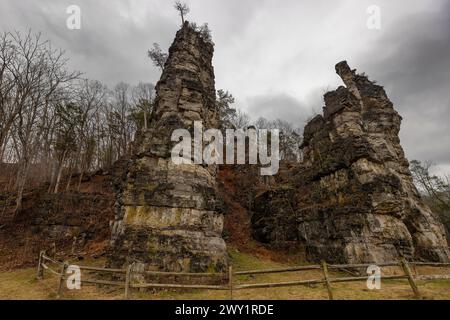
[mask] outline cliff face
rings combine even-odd
[[[304,244],[311,258],[339,262],[377,262],[393,260],[401,256],[411,259],[419,259],[431,261],[448,261],[449,255],[443,226],[421,199],[413,183],[408,162],[401,147],[398,135],[402,119],[394,109],[383,88],[368,80],[366,76],[356,74],[344,61],[335,67],[346,86],[325,94],[324,114],[316,117],[305,126],[303,147],[304,161],[295,175],[295,182],[286,190],[277,189],[262,195],[256,201],[253,222],[255,237],[269,243],[288,241],[297,241]]]
[[[47,250],[48,254],[56,254],[57,258],[63,259],[81,257],[99,258],[107,247],[111,236],[109,222],[114,216],[114,210],[115,194],[111,186],[116,180],[115,175],[106,174],[102,172],[90,175],[84,175],[80,189],[73,183],[71,188],[63,193],[51,194],[47,193],[48,185],[37,187],[28,188],[23,200],[22,210],[11,220],[0,222],[0,270],[27,267],[35,267],[41,250]],[[114,172],[121,171],[117,165]],[[10,208],[14,209],[13,203]]]
[[[176,142],[171,142],[172,132],[176,129],[186,129],[193,134],[194,121],[202,121],[205,128],[212,128],[217,126],[215,99],[214,71],[212,65],[213,45],[205,41],[198,32],[194,30],[186,23],[178,33],[169,51],[169,56],[160,80],[156,86],[157,96],[149,130],[141,133],[136,142],[135,155],[130,162],[127,175],[117,203],[117,212],[113,226],[113,233],[109,255],[109,265],[122,266],[136,261],[138,268],[171,271],[181,271],[200,272],[208,270],[223,270],[226,266],[226,247],[222,238],[223,216],[218,210],[219,206],[216,197],[216,167],[191,164],[176,165],[171,160],[171,151]]]

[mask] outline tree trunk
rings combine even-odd
[[[81,170],[80,172],[78,184],[77,189],[78,193],[80,190],[83,176],[83,171]]]
[[[77,188],[77,192],[81,191],[80,190],[83,176],[84,161],[83,157],[80,157],[79,170],[79,178]]]
[[[53,188],[55,176],[55,169],[56,169],[54,165],[54,161],[53,160],[51,161],[50,170],[51,170],[50,175],[49,187],[47,191],[47,193],[51,193],[51,192]]]
[[[61,161],[58,168],[58,173],[55,186],[54,193],[55,194],[59,193],[58,192],[59,186],[61,179],[63,168],[63,166],[66,154],[66,151],[64,151]]]
[[[22,207],[22,203],[24,187],[26,182],[28,171],[28,162],[26,159],[24,164],[22,168],[20,170],[19,168],[17,185],[18,189],[16,201],[16,206],[14,214],[14,216],[20,211]]]
[[[147,112],[148,111],[144,110],[144,130],[146,131],[148,130],[147,121]]]
[[[69,169],[68,180],[65,190],[66,191],[68,191],[69,190],[72,176],[72,168],[70,167]]]
[[[52,193],[57,194],[58,192],[58,191],[62,173],[62,169],[63,167],[61,164],[58,169],[58,173],[55,185],[54,192]]]
[[[4,149],[0,141],[0,164],[4,163],[3,162],[4,154]]]

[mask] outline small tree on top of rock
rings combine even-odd
[[[168,53],[163,53],[158,43],[153,43],[153,48],[148,51],[148,55],[153,62],[155,66],[159,67],[162,71],[166,62],[168,57]]]
[[[211,31],[209,28],[208,23],[204,23],[199,29],[200,35],[203,39],[205,42],[209,42],[212,43],[212,40]]]
[[[212,40],[211,31],[209,28],[209,27],[208,23],[204,23],[202,26],[198,26],[197,23],[193,22],[190,22],[189,25],[191,29],[198,33],[203,40],[204,41],[214,45],[213,41]]]
[[[182,20],[182,24],[184,24],[185,20],[185,16],[190,12],[190,8],[188,7],[186,3],[181,3],[180,1],[176,1],[174,5],[174,8],[178,11],[180,15]]]

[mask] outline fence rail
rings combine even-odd
[[[174,289],[189,289],[229,291],[229,297],[233,300],[233,292],[241,290],[298,286],[307,285],[324,284],[327,290],[328,296],[330,300],[334,299],[332,284],[337,283],[364,281],[368,279],[368,276],[339,277],[335,278],[329,276],[329,270],[333,270],[366,268],[374,264],[328,264],[324,261],[319,265],[310,265],[280,268],[238,271],[234,272],[230,265],[228,273],[196,273],[174,272],[147,271],[141,272],[133,272],[133,264],[129,265],[126,269],[112,269],[88,266],[78,266],[80,270],[91,271],[110,274],[125,275],[125,281],[111,281],[95,279],[80,280],[82,284],[106,285],[113,286],[124,287],[124,293],[126,300],[130,297],[131,289],[155,288]],[[413,275],[411,267],[425,266],[434,267],[450,267],[450,263],[407,262],[404,258],[397,262],[393,262],[376,264],[379,267],[400,267],[403,271],[404,275],[388,275],[381,278],[385,280],[407,279],[416,298],[422,298],[421,294],[415,280],[420,280],[424,281],[450,279],[450,274],[440,275]],[[312,270],[321,270],[324,278],[318,279],[265,283],[251,283],[239,284],[234,281],[236,276],[268,274],[309,271]],[[228,284],[220,285],[194,284],[137,283],[133,283],[133,279],[132,275],[141,275],[170,276],[192,278],[216,278],[224,280],[228,280]],[[58,297],[62,297],[64,280],[67,279],[66,272],[69,265],[67,262],[60,262],[46,255],[44,251],[41,251],[37,270],[37,279],[43,279],[45,270],[58,276],[59,280]],[[59,271],[54,269],[50,264],[59,267]]]

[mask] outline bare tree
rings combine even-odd
[[[159,67],[163,72],[164,68],[164,67],[168,57],[168,54],[163,52],[162,51],[158,43],[153,43],[153,48],[148,51],[148,55],[153,62],[155,66]]]
[[[448,176],[443,178],[430,173],[430,169],[432,166],[431,162],[427,162],[423,163],[416,160],[412,160],[410,164],[411,173],[415,183],[421,191],[423,191],[432,199],[443,209],[450,210],[450,180]]]
[[[77,189],[79,190],[82,180],[84,171],[88,171],[93,161],[93,154],[95,151],[96,138],[95,137],[98,124],[95,115],[105,103],[105,98],[107,93],[107,89],[101,82],[86,79],[81,82],[77,91],[75,100],[79,107],[79,120],[76,127],[78,140],[78,148],[75,160],[77,164],[79,176],[78,185]]]
[[[152,111],[154,95],[155,86],[150,83],[142,83],[142,82],[132,89],[132,99],[134,104],[137,109],[137,113],[142,115],[143,119],[142,120],[143,123],[141,128],[147,131],[148,127],[149,115]]]
[[[119,158],[128,154],[130,150],[129,148],[133,133],[135,129],[134,124],[130,117],[132,109],[132,106],[130,102],[130,85],[122,82],[115,86],[111,94],[112,95],[110,103],[110,123],[111,133],[115,136],[118,155]]]
[[[280,134],[280,145],[279,143],[280,151],[280,156],[282,160],[292,162],[298,162],[301,160],[301,156],[300,147],[303,140],[299,129],[295,129],[291,123],[280,119],[278,119],[273,122],[273,128],[278,129]]]
[[[54,193],[58,193],[64,167],[64,164],[69,157],[71,152],[75,152],[77,150],[76,127],[80,120],[81,111],[76,105],[70,103],[66,104],[64,103],[57,106],[56,111],[57,121],[55,125],[57,129],[56,137],[54,143],[55,156],[57,160],[57,172]]]
[[[180,1],[176,1],[174,5],[174,7],[178,12],[179,10],[179,16],[180,14],[182,21],[183,26],[185,22],[185,16],[190,12],[190,8],[188,7],[186,3],[181,3]]]
[[[432,164],[428,161],[423,163],[414,159],[410,164],[412,176],[417,187],[421,192],[426,202],[435,214],[438,214],[446,229],[448,236],[450,237],[450,175],[443,175],[439,176],[431,174]]]
[[[246,129],[250,124],[250,118],[247,113],[240,111],[242,110],[237,110],[236,114],[231,120],[232,125],[237,129]]]
[[[9,33],[6,37],[15,52],[6,66],[13,82],[15,96],[5,99],[14,104],[13,111],[9,113],[12,123],[8,126],[13,127],[11,135],[19,166],[16,183],[17,190],[16,213],[21,207],[23,192],[31,164],[38,157],[44,130],[43,122],[49,117],[52,106],[60,102],[64,97],[65,88],[81,74],[77,72],[70,72],[66,70],[67,60],[64,56],[64,52],[60,50],[54,50],[48,41],[43,41],[40,34],[32,34],[30,30],[25,36],[17,32],[13,34]]]
[[[286,121],[279,119],[273,120],[275,121],[270,121],[263,117],[260,117],[254,124],[255,127],[259,129],[278,129],[280,136],[279,144],[280,150],[280,156],[282,160],[286,161],[299,162],[301,159],[301,153],[300,146],[302,141],[302,137],[300,133],[301,129],[295,129],[292,124]]]
[[[134,87],[121,82],[111,91],[99,81],[80,79],[80,73],[68,70],[66,57],[63,51],[54,49],[49,42],[41,39],[41,35],[30,32],[23,34],[16,32],[6,32],[0,35],[0,169],[7,172],[4,189],[10,191],[15,190],[16,212],[21,209],[24,190],[47,181],[49,194],[64,191],[62,185],[65,181],[65,191],[69,189],[73,175],[78,173],[78,191],[84,175],[92,170],[110,167],[120,156],[130,156],[133,135],[138,127],[146,129],[152,110],[155,86],[147,83],[141,83]],[[167,56],[156,44],[154,48],[159,67],[163,68]],[[14,201],[12,196],[6,207]]]
[[[17,49],[14,47],[12,34],[4,32],[0,38],[0,120],[0,164],[3,160],[9,133],[10,134],[11,127],[19,112],[23,104],[16,103],[20,101],[21,91],[16,85],[14,70],[15,69],[14,64],[18,64]]]

